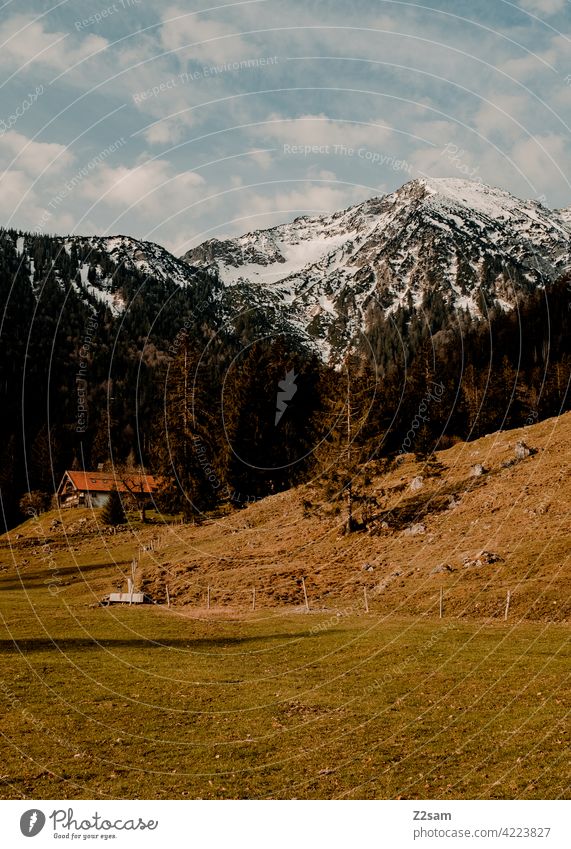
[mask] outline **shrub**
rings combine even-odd
[[[47,493],[39,490],[35,490],[30,492],[26,492],[19,501],[19,506],[20,510],[23,514],[28,516],[35,515],[45,512],[50,508],[51,496]]]
[[[110,493],[110,494],[106,503],[102,510],[101,517],[102,520],[105,524],[114,526],[125,523],[126,518],[123,506],[119,492],[114,488]]]

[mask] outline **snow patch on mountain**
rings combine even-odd
[[[81,240],[83,244],[88,243],[94,250],[107,253],[114,264],[128,270],[132,269],[157,280],[163,280],[170,279],[176,284],[183,286],[187,285],[189,281],[189,269],[181,260],[175,257],[168,251],[156,243],[139,240],[127,236],[120,235],[111,237],[73,237]]]
[[[81,283],[81,287],[74,283],[75,287],[80,295],[82,292],[82,288],[96,300],[108,307],[114,317],[121,315],[125,308],[125,302],[118,292],[113,293],[109,290],[110,280],[99,280],[99,286],[92,284],[89,280],[89,272],[90,268],[89,264],[82,264],[79,270]]]
[[[557,211],[564,222],[567,228],[571,231],[571,207],[567,208],[561,209]]]

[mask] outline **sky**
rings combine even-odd
[[[479,180],[555,208],[571,206],[571,0],[429,0],[419,3],[390,0],[242,0],[236,3],[133,0],[59,0],[0,0],[0,226],[52,234],[126,234],[160,243],[178,255],[209,238],[234,235],[288,221],[299,215],[327,213],[393,190],[413,178],[455,177]]]

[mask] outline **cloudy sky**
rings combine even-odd
[[[423,176],[469,176],[556,207],[571,205],[571,1],[563,0],[427,0],[419,3],[385,0],[252,0],[214,5],[183,0],[158,5],[147,0],[0,1],[0,156],[3,226],[53,233],[125,233],[159,242],[178,254],[211,236],[235,234],[289,220],[300,214],[330,211],[394,189],[410,179]]]

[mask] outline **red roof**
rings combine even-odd
[[[69,471],[65,471],[64,478],[67,475],[77,490],[93,492],[108,492],[115,488],[120,492],[131,492],[150,494],[158,488],[158,483],[155,477],[151,475],[144,475],[134,472],[120,475],[114,472]]]

